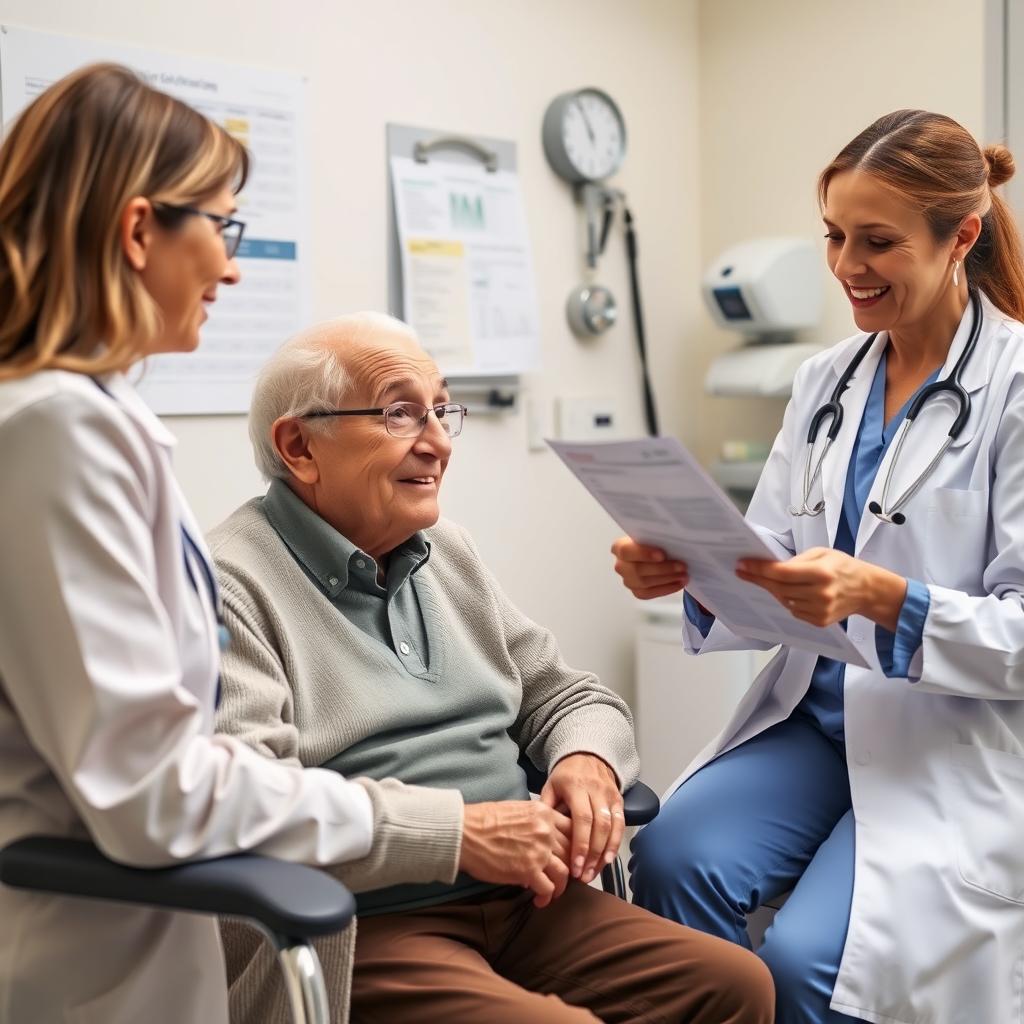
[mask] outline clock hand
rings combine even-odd
[[[590,121],[580,100],[577,98],[575,101],[583,119],[589,138],[592,143],[595,142],[595,135]]]

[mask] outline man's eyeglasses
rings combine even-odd
[[[429,407],[414,402],[397,402],[381,408],[321,411],[306,414],[301,418],[316,418],[340,416],[383,416],[385,428],[390,435],[397,437],[418,437],[426,427],[429,414],[433,412],[447,435],[453,438],[460,434],[468,411],[464,405],[453,403],[444,403]]]
[[[228,260],[234,258],[239,248],[245,228],[245,222],[226,216],[202,210],[192,206],[171,204],[163,202],[154,202],[153,206],[158,211],[165,211],[182,216],[199,216],[207,218],[217,226],[223,240]]]

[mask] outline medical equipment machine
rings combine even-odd
[[[897,525],[905,523],[906,517],[900,510],[917,492],[930,476],[949,447],[962,431],[970,415],[971,399],[961,383],[961,376],[976,347],[983,322],[983,311],[978,293],[972,289],[970,296],[972,311],[972,325],[968,340],[949,375],[922,388],[912,403],[894,441],[895,448],[884,480],[881,501],[870,501],[868,508],[882,522]],[[889,489],[907,434],[928,399],[940,394],[950,394],[956,401],[958,412],[939,451],[908,488],[890,506]],[[840,399],[859,365],[878,336],[875,332],[862,344],[840,377],[828,403],[819,408],[812,418],[808,432],[802,504],[790,510],[791,514],[799,516],[817,516],[825,509],[824,499],[810,507],[810,494],[821,472],[822,464],[842,425],[844,412]],[[813,448],[825,418],[831,418],[824,445],[817,461],[813,461]]]
[[[728,249],[713,263],[704,276],[702,292],[711,316],[719,326],[738,330],[753,340],[783,340],[799,329],[815,325],[820,318],[823,300],[821,258],[811,241],[797,238],[762,238],[746,241]]]

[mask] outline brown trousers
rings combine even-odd
[[[678,925],[579,882],[571,882],[563,896],[544,910],[532,906],[532,893],[507,888],[426,909],[361,918],[358,923],[351,1008],[354,1024],[582,1024],[595,1021],[663,1024],[773,1024],[774,990],[768,970],[755,955],[733,944]]]

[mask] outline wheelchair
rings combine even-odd
[[[311,940],[346,929],[355,914],[355,900],[346,887],[328,874],[313,868],[247,853],[156,869],[128,867],[110,860],[88,841],[45,837],[27,837],[0,850],[0,883],[11,887],[62,895],[143,905],[166,910],[242,918],[259,928],[273,945],[284,977],[294,1024],[329,1024],[331,1018],[321,967]],[[623,794],[626,825],[642,825],[655,818],[660,808],[658,796],[640,781]],[[625,899],[627,884],[618,858],[601,870],[603,889]],[[547,777],[524,757],[519,761],[531,792],[540,793]]]

